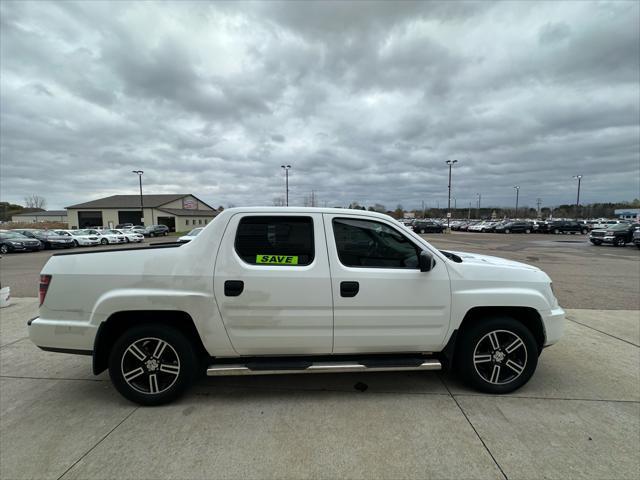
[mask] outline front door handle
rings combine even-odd
[[[340,293],[342,297],[354,297],[358,294],[359,290],[359,283],[355,281],[343,281],[340,285]]]
[[[226,280],[224,286],[224,292],[225,296],[239,296],[243,292],[244,286],[244,282],[237,280]]]

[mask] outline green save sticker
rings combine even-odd
[[[298,265],[298,256],[272,255],[256,255],[256,263],[261,264],[284,265]]]

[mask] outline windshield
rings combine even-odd
[[[0,238],[6,239],[10,239],[23,240],[28,238],[23,235],[18,233],[12,232],[4,232],[0,233]]]

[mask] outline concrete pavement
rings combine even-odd
[[[210,378],[199,383],[180,402],[160,408],[140,408],[122,399],[110,385],[107,374],[92,376],[90,358],[42,352],[27,340],[25,321],[37,313],[36,299],[14,299],[15,305],[0,311],[0,478],[390,478],[510,478],[637,478],[640,466],[640,319],[639,311],[569,310],[566,338],[543,353],[538,370],[528,385],[508,396],[490,396],[468,390],[447,374],[417,372]]]

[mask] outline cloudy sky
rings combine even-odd
[[[291,164],[291,203],[300,205],[314,189],[321,205],[372,204],[412,207],[447,204],[447,159],[459,159],[453,171],[453,196],[465,207],[480,191],[485,205],[514,205],[514,185],[520,185],[520,204],[534,205],[539,196],[545,205],[575,202],[576,181],[571,176],[583,174],[583,202],[629,200],[640,195],[640,3],[635,1],[603,2],[381,2],[131,3],[2,1],[0,30],[1,200],[21,203],[26,194],[45,196],[51,209],[112,194],[137,192],[137,178],[130,170],[143,168],[146,193],[190,192],[214,205],[269,205],[285,191],[281,164]]]

